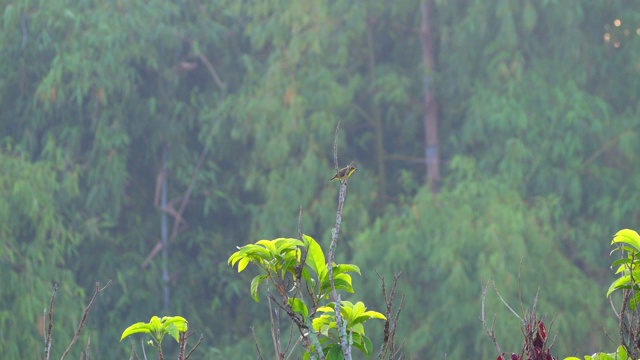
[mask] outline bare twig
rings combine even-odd
[[[523,324],[525,323],[523,319],[510,307],[500,294],[494,281],[491,281],[493,284],[494,289],[496,293],[505,306],[520,320],[521,324]],[[535,301],[534,303],[534,310],[535,308]],[[536,298],[537,300],[537,296],[536,294]]]
[[[294,351],[297,346],[304,338],[303,336],[299,336],[296,341],[291,348],[285,360],[289,360],[294,353]],[[291,331],[293,330],[293,327],[290,327]]]
[[[484,282],[481,286],[481,293],[482,297],[481,306],[481,320],[483,327],[488,335],[491,339],[495,347],[498,352],[499,356],[503,355],[497,340],[495,336],[495,322],[498,315],[494,315],[494,316],[490,330],[486,322],[486,318],[485,307],[487,291],[490,282],[492,281],[490,277],[485,286]]]
[[[129,360],[133,360],[134,359],[134,355],[135,353],[135,357],[138,358],[136,353],[135,352],[135,344],[133,341],[131,344],[131,349],[130,356]]]
[[[381,280],[381,288],[386,307],[385,311],[386,319],[384,329],[384,333],[383,342],[378,353],[378,359],[394,359],[402,346],[402,343],[398,349],[396,349],[395,338],[395,334],[400,314],[404,304],[404,292],[402,295],[399,306],[394,316],[392,316],[394,299],[398,280],[401,274],[401,273],[394,274],[394,281],[389,296],[387,294],[385,278],[376,271],[376,273]]]
[[[111,284],[112,280],[109,280],[107,284],[104,287],[100,288],[100,283],[96,282],[94,295],[90,301],[83,314],[82,318],[75,334],[71,342],[63,354],[60,360],[63,360],[71,349],[79,337],[83,326],[91,309],[91,308],[99,293],[105,289]]]
[[[282,354],[286,354],[291,350],[292,352],[292,349],[290,349],[293,338],[293,326],[289,326],[289,336],[286,347],[285,348],[282,352],[284,353]],[[286,357],[288,358],[291,354],[288,354],[290,355]]]
[[[281,357],[280,336],[280,330],[279,307],[272,307],[272,296],[267,296],[268,305],[269,309],[270,321],[270,330],[272,339],[272,343],[274,347],[274,353],[277,359]],[[269,280],[266,281],[268,295],[271,295],[269,284]],[[258,343],[256,341],[256,347],[258,347]],[[277,303],[274,298],[273,301]]]
[[[187,340],[189,336],[194,333],[188,334],[185,332],[183,332],[179,334],[179,347],[178,360],[182,360],[184,359],[186,346]]]
[[[53,323],[54,309],[54,301],[57,291],[58,284],[54,283],[52,296],[50,300],[49,312],[48,321],[49,319],[45,343],[44,360],[50,360],[51,336]]]
[[[303,319],[302,319],[295,313],[293,311],[290,306],[281,304],[275,299],[274,295],[269,292],[268,291],[267,295],[280,309],[284,310],[293,322],[295,323],[299,330],[302,335],[304,335],[304,331],[308,329],[307,325],[304,324]]]
[[[521,313],[523,314],[525,313],[523,304],[522,300],[521,283],[521,278],[524,256],[522,256],[520,260],[518,275],[518,292],[519,302],[521,310]],[[495,284],[494,282],[494,286],[495,288]]]
[[[141,337],[140,342],[141,340],[141,346],[143,354],[143,358],[146,360],[147,360],[147,359],[144,340]],[[137,353],[136,356],[137,358]]]
[[[617,319],[618,317],[619,320],[620,316],[613,302],[613,297],[609,297],[609,302],[616,317]]]
[[[276,326],[275,327],[275,335],[276,335],[275,339],[276,355],[278,359],[283,359],[284,355],[282,351],[280,329],[280,324],[279,309],[275,307],[274,311],[275,321]]]
[[[261,352],[256,335],[255,334],[255,330],[253,326],[250,327],[254,341],[258,354],[259,359],[264,360],[264,359],[262,356]]]
[[[192,354],[198,347],[201,343],[203,339],[203,336],[202,333],[198,340],[194,346],[188,353],[185,358],[185,360],[188,360],[189,358]]]
[[[90,360],[90,348],[91,334],[90,332],[88,336],[87,345],[85,351],[85,360]]]
[[[404,339],[403,341],[400,345],[396,347],[395,342],[395,340],[397,325],[401,311],[402,311],[405,301],[405,294],[403,293],[401,297],[399,305],[394,316],[394,319],[391,328],[390,339],[392,339],[392,343],[393,345],[392,350],[394,350],[391,358],[395,358],[396,356],[402,348],[404,344]]]

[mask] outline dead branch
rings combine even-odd
[[[87,345],[85,351],[85,360],[90,360],[90,348],[91,334],[90,332],[88,336]]]
[[[199,346],[201,343],[203,339],[203,336],[202,333],[198,340],[194,346],[188,353],[185,358],[185,360],[188,360],[189,358],[192,354]]]
[[[394,274],[394,281],[389,295],[387,295],[386,284],[385,278],[376,271],[376,273],[381,280],[381,288],[386,307],[385,310],[386,319],[384,329],[384,333],[383,342],[378,353],[378,359],[394,359],[402,346],[402,344],[396,350],[395,338],[395,334],[400,313],[404,305],[404,292],[402,295],[398,309],[396,311],[395,315],[393,315],[393,304],[398,280],[400,277],[401,273]]]
[[[253,326],[250,327],[251,330],[255,345],[256,345],[257,353],[258,351],[258,356],[260,360],[264,360],[264,358],[262,356],[260,348],[258,343],[257,338],[255,334],[255,330]]]
[[[100,288],[100,283],[96,282],[94,295],[87,306],[83,314],[82,318],[75,334],[71,342],[63,354],[60,360],[63,360],[71,349],[79,337],[83,326],[94,303],[99,293],[105,289],[111,284],[112,280],[109,280],[107,284],[104,287]]]
[[[49,322],[46,336],[45,345],[44,360],[50,360],[51,336],[53,323],[54,309],[54,301],[57,291],[58,284],[54,283],[52,296],[50,300],[49,313]]]
[[[485,286],[483,283],[481,286],[481,295],[482,299],[481,304],[481,321],[484,329],[492,341],[499,355],[502,356],[503,354],[502,350],[501,350],[495,335],[495,322],[498,315],[494,315],[491,328],[489,328],[486,322],[486,316],[485,307],[487,291],[489,284],[492,280],[490,278]]]

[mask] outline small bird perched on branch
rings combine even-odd
[[[334,176],[334,177],[329,180],[331,181],[337,179],[341,181],[348,179],[357,169],[354,165],[352,161],[350,164],[345,167],[341,168]]]

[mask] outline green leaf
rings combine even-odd
[[[351,324],[353,317],[353,307],[351,306],[345,306],[344,301],[342,305],[340,308],[340,313],[346,322],[348,326]]]
[[[305,281],[311,286],[314,287],[316,283],[311,277],[306,267],[302,269],[302,276]]]
[[[640,292],[636,291],[634,294],[634,295],[629,301],[630,307],[634,312],[638,306],[639,303],[640,305]]]
[[[278,239],[270,241],[271,240],[260,240],[256,242],[256,245],[261,245],[265,247],[269,252],[272,257],[276,255],[274,254],[277,254],[275,243],[275,242]]]
[[[261,282],[262,283],[265,279],[269,278],[267,274],[262,274],[253,278],[251,283],[250,290],[252,296],[255,301],[258,302],[259,300],[259,293],[258,288]]]
[[[308,316],[308,309],[305,303],[301,300],[297,298],[290,298],[289,300],[289,304],[294,312],[304,316],[302,317],[306,319]]]
[[[320,306],[322,307],[318,307],[317,311],[320,312],[334,312],[334,307],[330,306]]]
[[[148,334],[151,333],[151,328],[150,324],[142,322],[138,322],[138,323],[132,325],[125,329],[122,334],[121,337],[120,341],[121,341],[125,338],[133,334],[140,333],[144,333]]]
[[[612,268],[620,265],[620,267],[616,273],[622,272],[621,271],[620,269],[624,267],[622,266],[626,265],[626,268],[628,268],[628,264],[632,261],[631,260],[630,258],[625,258],[614,261],[612,264],[611,267]]]
[[[629,245],[633,247],[636,252],[640,251],[640,235],[636,231],[628,229],[624,229],[617,232],[614,237],[611,244],[618,243],[624,243]]]
[[[352,332],[357,333],[363,335],[365,334],[365,330],[363,324],[359,323],[351,326],[350,329]]]
[[[324,254],[321,248],[317,242],[311,237],[303,234],[303,238],[307,245],[307,258],[306,263],[313,271],[318,277],[322,283],[322,275],[327,272],[326,266],[327,266]]]
[[[618,289],[624,289],[629,288],[633,285],[632,282],[632,277],[636,281],[636,285],[640,280],[640,269],[637,269],[632,272],[632,274],[624,275],[619,278],[611,284],[609,288],[606,296],[608,297],[612,292]]]
[[[352,277],[347,274],[339,274],[336,276],[334,276],[334,284],[336,289],[339,290],[343,290],[353,294],[354,290],[352,286]]]
[[[379,312],[375,311],[367,311],[362,315],[367,317],[370,319],[376,319],[387,320],[386,316]]]
[[[366,310],[366,307],[362,301],[357,301],[353,306],[353,319],[355,319],[362,315]]]
[[[276,249],[276,253],[281,254],[287,253],[291,251],[295,251],[298,250],[298,247],[303,247],[304,243],[298,239],[292,238],[279,238],[274,240]]]
[[[616,354],[618,358],[617,360],[627,360],[628,358],[628,354],[626,349],[624,346],[620,345],[617,349]]]
[[[174,316],[168,317],[164,316],[161,320],[163,324],[165,327],[169,325],[175,325],[179,332],[186,332],[188,329],[188,322],[184,317],[178,316]]]
[[[179,332],[186,332],[188,328],[188,323],[186,319],[180,316],[167,317],[167,315],[161,319],[156,316],[153,316],[148,323],[144,323],[140,322],[130,326],[123,333],[120,342],[127,336],[137,333],[146,333],[151,335],[157,343],[161,343],[163,337],[167,332],[179,342]]]
[[[285,274],[285,272],[289,272],[293,275],[295,276],[295,267],[298,263],[298,260],[295,258],[286,258],[282,263],[282,269],[281,278],[284,278]]]
[[[151,331],[156,332],[160,331],[161,328],[162,330],[162,321],[159,317],[155,316],[152,316],[149,323],[150,329]]]
[[[618,289],[626,288],[630,288],[631,277],[628,275],[626,275],[621,277],[612,283],[609,288],[606,295],[607,297],[614,291]]]
[[[250,257],[243,257],[238,263],[238,273],[242,272],[248,265],[251,259]]]
[[[179,342],[179,334],[180,332],[176,324],[169,324],[169,325],[165,327],[165,332],[171,335],[176,341],[177,342]]]
[[[339,264],[341,265],[334,266],[333,273],[334,271],[334,275],[337,274],[349,272],[355,272],[360,275],[361,275],[360,269],[358,266],[351,264]]]
[[[354,346],[363,352],[365,355],[370,356],[373,352],[373,345],[371,341],[367,336],[355,333],[353,334],[354,338]],[[356,337],[360,338],[358,342],[355,341]]]
[[[341,346],[338,344],[333,343],[324,348],[326,355],[326,360],[343,360],[344,358],[344,354],[343,354]]]

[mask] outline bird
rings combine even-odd
[[[348,179],[357,169],[353,164],[353,162],[350,163],[350,164],[345,167],[341,168],[330,180],[331,181],[335,179],[337,179],[341,181]]]

